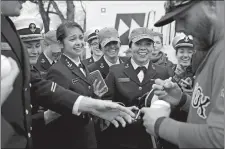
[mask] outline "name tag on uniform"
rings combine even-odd
[[[129,82],[130,80],[130,78],[118,78],[118,82]]]
[[[12,50],[12,49],[8,43],[6,42],[1,42],[1,50]]]

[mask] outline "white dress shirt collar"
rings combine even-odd
[[[105,57],[104,55],[103,57],[104,59],[110,68],[112,65],[119,64],[120,64],[119,58],[118,58],[116,63],[114,63],[114,64],[108,61]]]
[[[132,57],[131,60],[131,64],[133,67],[135,71],[138,67],[141,67],[137,64],[136,63],[133,59]],[[143,66],[147,68],[145,69],[148,69],[149,63],[149,62]]]

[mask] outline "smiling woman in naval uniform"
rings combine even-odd
[[[79,57],[82,53],[84,49],[84,38],[83,29],[77,23],[68,21],[69,22],[62,23],[57,29],[56,36],[57,34],[57,40],[59,40],[62,47],[63,47],[62,51],[63,53],[61,56],[60,60],[51,67],[47,75],[47,79],[53,80],[54,81],[65,88],[80,94],[81,95],[85,96],[98,97],[94,94],[95,86],[91,84],[89,73],[85,65],[81,62]],[[58,147],[71,149],[80,148],[96,148],[96,141],[93,122],[89,115],[85,114],[80,114],[77,110],[77,115],[81,115],[77,118],[76,116],[63,116],[56,120],[53,125],[53,130],[55,134],[52,144],[54,148]],[[83,118],[83,121],[81,122],[78,121],[79,118]],[[82,96],[79,97],[82,98]]]

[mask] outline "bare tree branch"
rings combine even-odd
[[[65,20],[65,19],[62,13],[59,9],[58,6],[54,0],[52,0],[52,4],[54,8],[56,11],[56,12],[59,16],[59,17],[63,23]]]
[[[86,16],[86,9],[84,7],[82,0],[80,0],[80,2],[82,9]]]
[[[74,21],[75,15],[75,6],[73,2],[73,1],[68,0],[66,1],[67,7],[67,20]]]
[[[50,0],[48,4],[47,11],[45,12],[49,13],[49,10],[52,3]]]
[[[80,0],[80,2],[82,9],[84,13],[84,21],[83,28],[85,32],[86,30],[86,9],[84,7],[82,0]]]
[[[58,13],[52,11],[48,11],[48,14],[52,14],[59,15]]]
[[[41,15],[43,21],[45,32],[45,33],[49,31],[49,27],[50,19],[44,8],[44,4],[42,0],[38,0],[39,11]]]

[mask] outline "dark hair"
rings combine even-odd
[[[163,34],[158,32],[154,32],[153,34],[154,38],[156,36],[158,36],[160,39],[163,46]]]
[[[82,32],[83,34],[84,32],[82,28],[78,23],[71,21],[65,21],[59,25],[57,29],[56,34],[57,40],[62,41],[66,36],[66,29],[71,28],[79,28]]]

